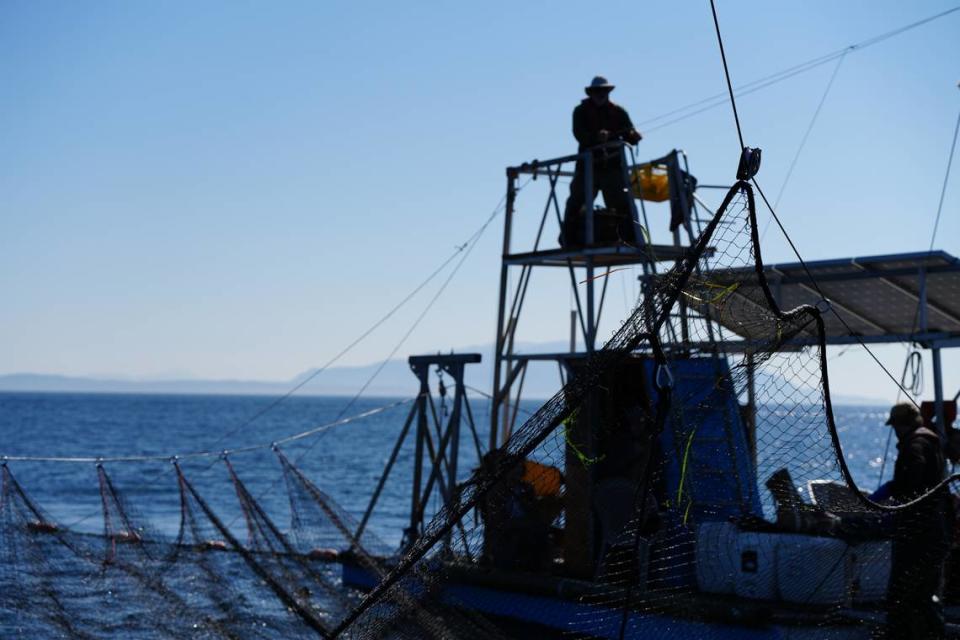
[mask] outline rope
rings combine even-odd
[[[920,352],[911,348],[910,344],[915,336],[917,328],[917,322],[921,308],[922,301],[918,299],[911,325],[911,339],[907,346],[907,352],[904,365],[903,377],[905,378],[912,359],[916,356],[918,361],[913,366],[914,385],[910,385],[910,392],[918,397],[922,392],[922,369],[920,361]],[[950,174],[958,136],[960,129],[960,113],[958,113],[957,123],[955,127],[936,215],[928,249],[928,253],[932,253],[937,233]],[[882,485],[884,471],[889,453],[890,435],[888,435],[880,470],[878,486]],[[898,392],[896,402],[900,401],[900,392]]]
[[[489,400],[493,400],[494,396],[491,394],[470,385],[464,384],[464,388],[474,392]],[[518,403],[515,408],[529,417],[534,415],[534,412],[519,406]]]
[[[839,57],[837,64],[834,68],[819,102],[798,147],[773,205],[778,208],[783,195],[788,184],[792,176],[801,154],[813,129],[827,97],[833,85],[839,70],[846,57],[846,52]],[[769,227],[770,219],[768,218],[761,236],[761,241],[763,240]]]
[[[773,219],[777,224],[810,281],[818,293],[824,301],[828,300],[806,264],[792,239],[789,235],[763,191],[754,177],[752,182],[769,210]],[[711,9],[722,59],[727,86],[741,148],[741,150],[745,149],[736,103],[724,50],[722,37],[719,26],[714,0],[710,0]],[[905,391],[902,385],[889,371],[866,344],[859,335],[855,333],[846,321],[831,305],[830,309],[847,330],[850,336],[854,337],[876,363],[901,391]],[[919,405],[911,397],[911,401],[919,410]]]
[[[908,344],[908,351],[901,375],[901,383],[913,397],[918,397],[922,395],[923,387],[923,379],[922,356],[919,351],[910,349]],[[879,473],[877,490],[879,490],[882,485],[889,454],[894,429],[890,428],[888,431]],[[898,404],[902,393],[898,391],[896,401]],[[908,384],[908,374],[911,378]],[[917,308],[919,311],[919,302]]]
[[[320,619],[317,612],[309,606],[305,606],[295,597],[267,570],[256,560],[250,550],[246,549],[216,515],[190,482],[186,478],[179,465],[175,463],[175,467],[179,484],[188,491],[207,518],[221,534],[232,548],[237,551],[250,568],[277,596],[286,606],[289,610],[297,614],[301,619],[324,639],[332,637],[329,631]]]
[[[286,400],[323,372],[337,362],[381,326],[439,275],[448,265],[464,252],[468,254],[487,228],[502,210],[506,199],[505,194],[492,212],[476,231],[463,243],[455,247],[453,253],[448,257],[422,281],[379,319],[339,352],[281,396],[221,436],[209,446],[213,447],[227,439],[249,425]],[[381,365],[360,391],[344,408],[336,418],[340,418],[351,407],[385,365]],[[451,278],[449,277],[440,290],[442,292]],[[462,263],[462,258],[452,273],[457,271]],[[438,296],[437,294],[431,302],[428,309]]]
[[[330,367],[365,339],[383,324],[425,287],[438,275],[460,254],[472,246],[501,211],[506,200],[506,195],[504,195],[488,218],[470,237],[465,243],[456,247],[454,252],[398,303],[352,342],[324,364],[280,397],[219,437],[209,446],[212,448],[252,423],[290,397],[318,375]],[[90,458],[62,458],[63,462],[87,462]],[[91,513],[73,522],[70,526],[75,526],[97,514]],[[360,396],[358,393],[337,417],[338,420]],[[128,456],[119,461],[148,460],[152,458]],[[150,484],[159,479],[161,472],[157,471],[145,483]],[[361,394],[383,367],[383,364],[360,391]],[[217,461],[213,462],[199,473],[205,473],[214,467]]]
[[[947,166],[942,186],[935,222],[931,238],[930,245],[928,250],[932,251],[937,233],[947,188],[958,138],[958,133],[960,133],[960,113],[958,113],[957,123],[956,123],[948,159]]]
[[[165,455],[129,455],[92,457],[78,456],[69,457],[59,456],[26,456],[10,455],[0,456],[1,461],[55,462],[66,463],[94,463],[98,464],[124,462],[167,461],[193,458],[222,457],[228,454],[243,453],[259,450],[275,448],[282,444],[288,443],[322,433],[333,428],[376,415],[401,405],[413,402],[416,399],[404,399],[345,418],[340,419],[291,435],[266,443],[257,444],[228,450],[207,450]]]
[[[858,501],[873,508],[888,512],[899,512],[913,507],[927,500],[937,492],[960,479],[960,474],[952,474],[923,494],[905,502],[895,505],[877,503],[861,492],[849,469],[836,425],[831,396],[827,354],[826,331],[822,312],[815,306],[807,304],[801,305],[786,313],[778,306],[766,277],[759,242],[759,233],[753,201],[752,191],[747,183],[740,180],[734,188],[746,188],[749,202],[751,235],[754,249],[754,267],[759,283],[769,306],[777,318],[781,320],[794,319],[801,315],[806,315],[816,323],[819,349],[820,370],[822,379],[823,397],[827,426],[841,475],[848,486],[854,489],[853,494]],[[880,366],[895,383],[900,386],[883,365],[878,362]],[[771,209],[774,219],[780,224],[775,212]],[[876,359],[872,352],[861,342],[865,349]],[[810,276],[811,282],[817,287],[816,280]],[[764,196],[764,201],[769,208],[769,203]],[[803,265],[802,259],[797,252],[798,258]],[[785,237],[790,240],[789,236],[784,232]],[[754,179],[754,186],[759,187]],[[725,208],[726,202],[721,208]]]
[[[734,117],[741,150],[745,148],[743,136],[735,100],[734,93],[730,76],[716,10],[714,0],[710,0],[711,9],[721,56],[730,102]]]
[[[954,131],[936,214],[934,224],[928,249],[928,253],[932,254],[937,234],[950,175],[958,137],[960,130],[960,113],[958,113],[957,121]],[[919,351],[912,350],[908,342],[903,374],[904,381],[915,355],[917,360],[912,366],[914,384],[909,385],[909,393],[916,397],[922,394],[922,370]],[[910,343],[912,343],[917,331],[917,322],[921,308],[922,301],[918,299],[911,325],[911,336]],[[881,467],[880,477],[881,483],[889,449],[890,440],[888,436]],[[900,399],[900,394],[898,390],[897,403]]]
[[[800,254],[795,244],[759,185],[755,177],[752,181],[780,230],[814,288],[824,301],[828,300]],[[837,311],[832,305],[828,308],[845,328],[850,336],[855,338],[860,346],[864,348],[873,360],[902,393],[907,393],[903,386],[884,365],[856,332],[852,329],[844,318]],[[910,401],[919,409],[917,402],[911,398]]]
[[[474,237],[468,249],[466,244],[461,249],[467,248],[462,258],[418,317],[400,340],[369,378],[365,382],[361,388],[350,400],[337,416],[343,415],[362,395],[417,327],[433,306],[469,255],[483,231],[496,216],[496,210]],[[320,440],[315,440],[294,459],[294,464],[299,464],[313,449]],[[279,482],[275,481],[255,498],[259,501],[264,495],[273,490]],[[232,526],[236,518],[228,525]]]
[[[953,136],[942,186],[937,211],[928,249],[928,253],[932,254],[937,234],[946,192],[949,181],[958,135],[960,131],[960,114],[959,112]],[[917,322],[921,308],[921,300],[918,299],[914,315],[911,326],[911,343],[916,334],[917,326]],[[911,356],[909,345],[907,356],[908,360]]]
[[[736,96],[745,96],[826,64],[848,53],[864,49],[941,18],[960,10],[960,5],[934,15],[814,58],[742,85],[736,88]],[[643,128],[648,133],[666,127],[722,105],[726,102],[728,96],[726,92],[716,94],[700,100],[672,110],[655,117],[639,122],[638,127]],[[689,112],[654,127],[646,127],[646,125],[685,111]],[[688,110],[707,105],[693,111]]]
[[[401,339],[359,390],[341,411],[338,417],[347,411],[362,395],[417,327],[439,298],[477,244],[485,231],[500,212],[506,200],[506,195],[504,195],[494,210],[477,231],[462,245],[458,248],[458,252],[462,252],[463,256],[421,313]],[[320,439],[315,440],[294,460],[294,464],[299,464],[313,449]],[[275,481],[255,497],[258,501],[275,488],[279,481]],[[517,188],[518,192],[533,178],[529,178],[524,184]],[[227,526],[232,526],[238,520],[236,516]]]
[[[462,245],[458,247],[458,253],[462,253],[462,257],[420,314],[394,347],[337,416],[338,418],[348,411],[363,394],[419,325],[443,293],[478,243],[483,234],[502,209],[506,199],[505,194],[492,213],[476,232]],[[520,192],[532,178],[528,178],[524,183],[517,187],[516,191]]]

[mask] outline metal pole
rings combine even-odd
[[[500,444],[505,443],[508,437],[511,400],[510,388],[512,387],[514,377],[511,372],[510,380],[504,382],[504,392],[500,399],[502,403],[502,413],[500,427]],[[513,316],[508,318],[506,331],[507,335],[507,343],[505,349],[505,358],[507,363],[508,371],[511,366],[512,361],[514,340],[517,316]]]
[[[441,460],[445,458],[446,450],[451,438],[452,430],[448,428],[443,432],[443,436],[439,441],[435,450],[433,446],[432,440],[428,434],[426,438],[425,437],[432,463],[431,470],[423,495],[421,502],[421,507],[424,511],[417,514],[417,522],[423,519],[428,500],[433,488],[434,483],[438,484],[445,503],[449,504],[449,500],[452,495],[453,487],[447,487],[442,467]]]
[[[941,351],[940,347],[935,347],[931,349],[933,364],[935,403],[935,418],[937,431],[940,437],[942,447],[946,445],[946,429],[943,402],[943,379],[942,374]],[[918,297],[919,323],[921,331],[926,333],[928,326],[928,319],[926,270],[921,267],[918,276]]]
[[[356,541],[360,540],[368,521],[377,502],[388,477],[397,458],[402,445],[407,435],[418,404],[414,403],[409,413],[389,459],[380,478],[365,512],[358,527],[354,537]]]
[[[448,428],[451,432],[451,441],[449,457],[449,485],[452,498],[457,484],[457,476],[458,458],[460,443],[460,428],[462,403],[465,392],[463,381],[464,367],[462,363],[454,364],[453,373],[455,380],[455,389],[454,404],[450,416]]]
[[[422,494],[420,504],[425,513],[434,484],[436,481],[444,504],[448,502],[452,494],[444,478],[444,467],[446,459],[446,449],[434,448],[432,436],[428,432],[424,440],[431,465],[427,483]],[[438,435],[438,444],[447,442],[449,431],[447,430]],[[418,521],[422,521],[424,513],[421,513]]]
[[[940,347],[933,347],[932,352],[934,381],[936,420],[936,425],[938,433],[941,439],[941,443],[945,445],[946,441],[946,433],[943,400],[943,383],[941,357],[941,351]]]
[[[436,436],[438,442],[442,441],[443,433],[443,426],[441,418],[439,418],[436,409],[435,404],[431,394],[428,399],[434,426],[433,432]],[[435,457],[431,443],[432,441],[429,437],[427,441],[428,449],[428,453],[431,457],[432,463],[445,465],[448,470],[449,468],[449,464],[444,456],[434,462]]]
[[[483,456],[482,446],[477,431],[475,422],[469,402],[468,396],[464,392],[464,406],[466,410],[466,414],[473,439],[476,451],[478,464],[482,460]]]
[[[619,148],[621,162],[623,190],[626,192],[626,196],[629,203],[630,211],[626,213],[630,215],[633,224],[636,246],[641,249],[646,247],[646,240],[641,229],[641,225],[634,195],[632,192],[629,171],[627,163],[626,146],[624,145]]]
[[[503,358],[503,351],[507,289],[508,264],[502,260],[499,293],[497,327],[497,333],[495,341],[493,393],[493,397],[490,414],[489,451],[497,448],[498,418],[499,414],[498,399],[501,395],[500,383]],[[507,169],[507,195],[505,211],[505,221],[502,254],[504,258],[510,254],[511,228],[516,196],[516,184],[517,174],[515,169]]]
[[[505,441],[511,436],[514,429],[519,411],[525,377],[529,361],[524,361],[522,371],[518,385],[515,402],[513,408],[512,416],[509,423],[509,427]]]
[[[928,314],[927,293],[926,270],[921,267],[918,276],[918,288],[919,290],[918,299],[919,325],[921,332],[925,333],[928,329]]]
[[[411,512],[410,529],[408,543],[412,544],[419,535],[419,520],[422,516],[422,510],[420,502],[420,493],[422,481],[423,452],[424,440],[427,436],[427,426],[426,397],[429,392],[428,380],[429,372],[429,367],[419,365],[415,367],[415,372],[421,383],[419,396],[417,400],[417,424],[414,466],[414,473]]]
[[[576,353],[576,336],[577,314],[576,310],[571,310],[570,315],[570,353]]]
[[[586,350],[588,354],[592,354],[594,350],[596,329],[595,322],[594,280],[594,272],[593,259],[590,255],[586,257],[587,291],[586,299],[587,313],[587,321]]]
[[[748,442],[755,467],[757,460],[756,431],[756,400],[755,377],[755,362],[753,352],[748,352],[746,356],[747,374],[747,428]]]
[[[584,182],[584,201],[585,245],[590,246],[594,245],[594,220],[593,216],[594,202],[594,184],[592,152],[588,151],[582,154],[581,153]]]
[[[594,228],[594,182],[592,152],[586,152],[583,166],[585,191],[584,198],[586,228],[585,233],[585,244],[588,248],[595,243]],[[586,262],[587,310],[585,344],[587,353],[592,354],[594,347],[595,322],[594,313],[594,267],[592,257],[586,256]]]

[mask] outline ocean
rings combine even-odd
[[[74,457],[163,456],[165,460],[145,462],[109,462],[104,465],[121,494],[161,533],[175,534],[179,523],[178,491],[173,467],[165,458],[207,450],[217,452],[264,444],[337,420],[350,399],[338,397],[290,397],[250,421],[276,400],[265,396],[139,395],[36,393],[0,393],[0,456]],[[412,405],[405,403],[283,446],[283,451],[317,485],[357,519],[361,517]],[[85,532],[101,531],[100,496],[94,463],[10,461],[10,469],[32,498],[60,523]],[[887,435],[885,406],[837,406],[836,415],[848,465],[862,489],[876,489]],[[407,439],[371,519],[370,530],[388,544],[398,544],[410,510],[413,450],[411,437]],[[238,474],[280,524],[290,514],[275,454],[267,447],[255,451],[229,454]],[[240,515],[232,485],[218,456],[181,459],[185,473],[227,522],[236,522]],[[481,442],[485,443],[489,419],[489,401],[475,396],[470,401]],[[478,462],[470,434],[463,432],[460,457],[461,476],[466,477]],[[357,401],[343,417],[356,415],[397,403],[401,398],[368,398]],[[531,412],[539,406],[538,401],[526,401],[521,408]]]
[[[350,399],[334,397],[291,397],[268,409],[277,398],[262,396],[235,396],[9,393],[0,395],[0,454],[8,456],[74,457],[163,456],[162,461],[108,462],[103,464],[121,495],[160,533],[175,534],[179,523],[179,496],[174,469],[167,458],[178,455],[183,471],[225,521],[242,527],[235,491],[219,456],[189,458],[190,452],[205,451],[221,452],[269,443],[337,420]],[[411,407],[409,402],[283,446],[282,450],[312,481],[358,519],[362,515]],[[61,524],[87,533],[102,529],[99,484],[94,463],[74,463],[10,461],[10,469],[32,498]],[[268,446],[254,451],[228,454],[239,476],[281,527],[288,517],[288,503],[277,458]],[[413,446],[404,446],[371,520],[370,530],[391,543],[398,543],[409,512]],[[399,402],[400,398],[373,398],[358,400],[343,417],[354,416]],[[477,462],[465,446],[463,462],[466,471]],[[487,418],[485,401],[475,407],[478,423]]]
[[[348,406],[349,399],[336,397],[291,397],[276,405],[275,398],[261,396],[133,395],[35,393],[0,393],[0,456],[105,458],[103,465],[136,522],[149,523],[149,530],[172,540],[178,531],[181,517],[178,486],[171,459],[177,455],[186,476],[220,518],[242,540],[246,540],[246,526],[235,490],[218,452],[225,450],[236,472],[281,530],[290,527],[290,505],[280,465],[269,444],[285,437],[334,422],[342,416],[370,415],[282,445],[283,452],[314,483],[357,520],[362,516],[413,403],[397,398],[367,398]],[[8,461],[9,468],[28,495],[60,525],[81,533],[99,533],[104,528],[96,462]],[[859,485],[868,490],[876,488],[888,429],[884,425],[887,407],[839,406],[836,411],[846,459]],[[369,533],[395,549],[409,520],[413,453],[412,438],[407,439],[367,529]],[[110,638],[127,638],[138,614],[121,607],[104,612],[97,597],[103,594],[79,583],[70,596],[79,614],[110,622]],[[293,629],[285,629],[286,612],[271,599],[254,600],[255,619],[237,621],[275,630],[261,637],[300,637]],[[477,455],[470,432],[464,427],[460,452],[460,478],[465,479],[477,465]],[[470,402],[481,442],[485,443],[489,420],[489,401],[474,396]],[[29,619],[16,615],[0,622],[0,633],[19,636],[37,635]],[[121,462],[109,457],[160,456],[159,460]],[[547,445],[555,451],[563,450],[562,433]],[[540,403],[527,400],[521,412],[534,412]],[[214,452],[210,456],[192,457],[198,451]],[[52,577],[59,581],[71,578],[68,574]]]

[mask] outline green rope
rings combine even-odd
[[[693,439],[696,433],[696,428],[694,428],[688,437],[681,465],[681,474],[677,492],[677,497],[676,501],[678,505],[681,504],[683,495],[683,490],[686,480],[689,458],[692,447]]]
[[[722,289],[718,294],[708,298],[701,298],[687,291],[683,291],[683,295],[701,304],[717,304],[724,298],[733,293],[740,285],[740,283],[733,283],[727,286],[719,285],[708,282],[702,282],[702,286],[706,288]]]
[[[601,455],[597,457],[590,457],[583,453],[577,445],[571,439],[569,431],[569,425],[576,420],[579,410],[575,410],[563,423],[563,428],[564,438],[567,445],[577,458],[582,465],[587,468],[603,460],[606,455]]]

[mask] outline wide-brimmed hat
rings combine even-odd
[[[589,85],[584,88],[585,92],[589,94],[592,92],[601,91],[612,91],[616,86],[610,83],[604,76],[597,76],[592,79]]]
[[[907,426],[911,425],[917,427],[922,426],[923,422],[922,418],[918,410],[912,403],[906,402],[894,405],[891,409],[886,425],[900,425]]]

